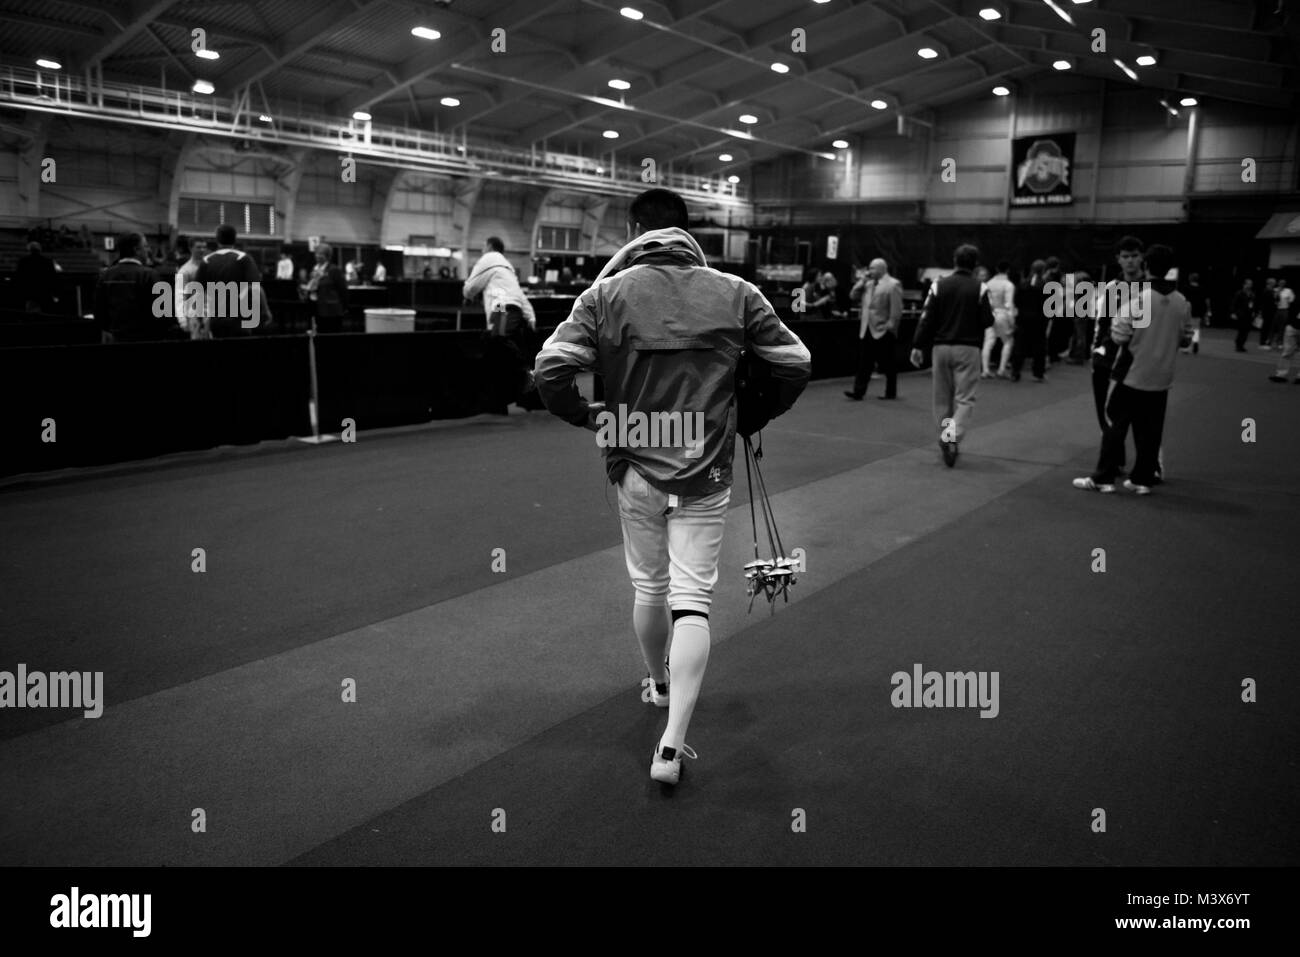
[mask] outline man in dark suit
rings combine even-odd
[[[118,237],[116,243],[119,259],[102,274],[95,289],[93,310],[96,323],[108,342],[148,341],[187,338],[177,321],[172,304],[173,290],[164,283],[161,293],[155,286],[161,281],[152,266],[146,237],[139,233],[125,233]]]
[[[202,285],[205,293],[205,309],[212,338],[246,336],[254,329],[265,331],[272,321],[271,309],[261,291],[261,273],[255,261],[246,253],[235,248],[237,233],[233,226],[226,224],[216,230],[217,249],[205,256],[198,269],[195,281]]]

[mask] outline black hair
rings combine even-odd
[[[998,273],[1009,274],[1013,265],[1009,261],[1004,259],[998,262],[996,267]]]
[[[120,258],[136,258],[146,243],[146,239],[140,232],[128,232],[120,233],[116,240],[116,246]]]
[[[500,253],[504,253],[504,242],[498,237],[492,236],[487,238],[486,243],[487,247],[491,250]]]
[[[1163,280],[1176,261],[1174,251],[1171,247],[1161,244],[1156,244],[1146,249],[1145,256],[1148,272],[1153,280]]]
[[[970,244],[962,244],[955,249],[954,256],[954,263],[957,269],[973,270],[979,261],[979,252],[978,248]]]
[[[1117,256],[1121,252],[1136,252],[1141,253],[1144,249],[1144,245],[1141,240],[1134,236],[1130,235],[1126,235],[1121,238],[1116,247],[1116,252]]]
[[[218,226],[215,232],[215,238],[218,246],[233,246],[237,237],[237,233],[235,227],[229,224],[223,224]]]
[[[655,188],[638,195],[629,206],[628,221],[634,224],[638,224],[646,230],[650,230],[676,227],[685,230],[688,226],[689,215],[685,200],[678,194],[665,188]]]

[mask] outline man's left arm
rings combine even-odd
[[[896,280],[891,285],[889,296],[889,311],[887,331],[892,334],[897,334],[900,326],[903,307],[902,284]]]
[[[575,380],[578,373],[595,369],[597,357],[596,314],[599,306],[596,289],[589,289],[578,297],[568,318],[558,326],[542,347],[537,356],[534,369],[535,383],[542,401],[550,412],[576,426],[595,429],[592,419],[593,406],[578,392]]]

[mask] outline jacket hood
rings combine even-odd
[[[635,238],[616,253],[597,276],[598,281],[630,265],[643,256],[665,252],[672,253],[699,266],[707,266],[707,261],[699,244],[687,231],[676,227],[646,231]]]

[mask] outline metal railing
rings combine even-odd
[[[107,82],[25,67],[5,66],[0,75],[0,105],[24,110],[245,140],[257,143],[331,151],[355,158],[356,162],[447,176],[495,177],[529,184],[606,195],[635,195],[653,185],[671,188],[695,203],[726,207],[746,206],[744,191],[718,177],[705,177],[658,168],[653,184],[642,180],[642,165],[633,166],[567,152],[489,143],[465,134],[443,133],[345,118],[282,112],[269,116],[252,107],[247,94],[232,98],[139,85]]]

